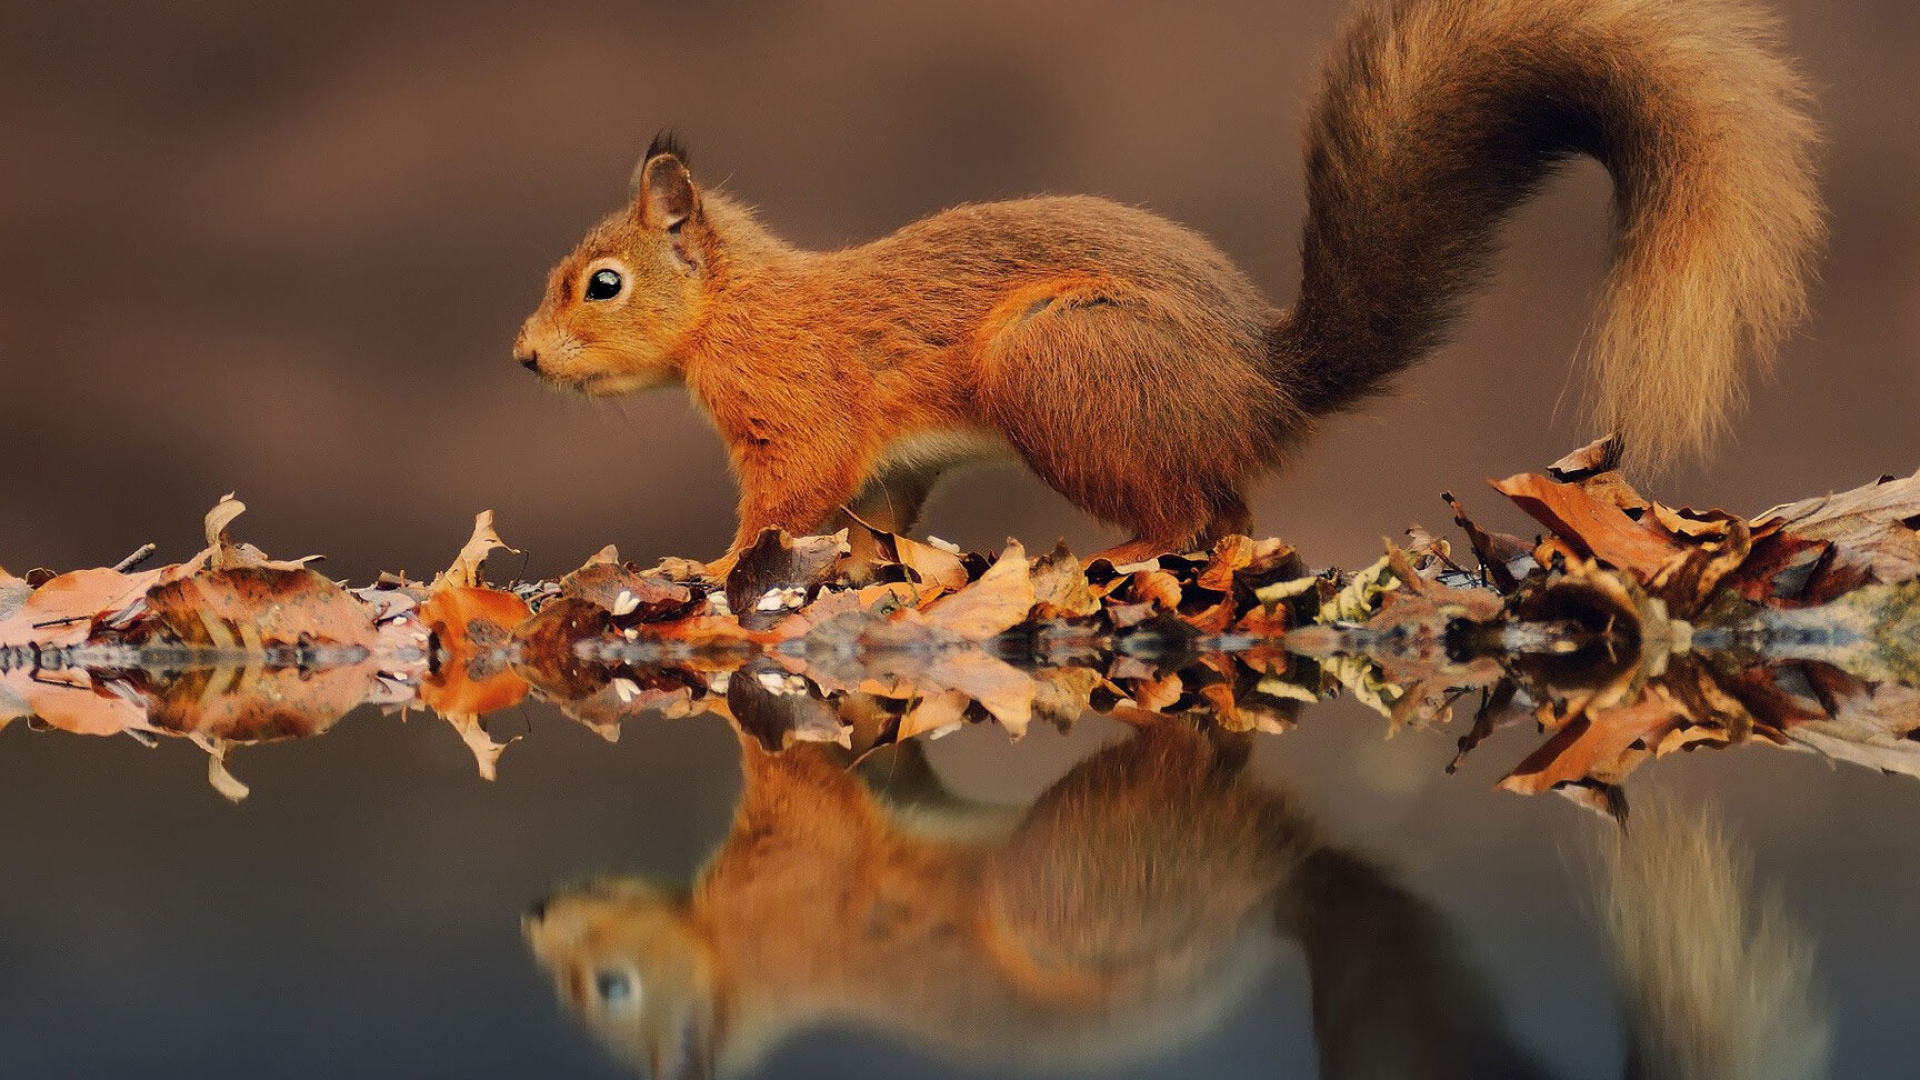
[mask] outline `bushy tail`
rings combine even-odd
[[[1828,1022],[1814,988],[1811,943],[1772,894],[1756,898],[1749,868],[1731,850],[1719,827],[1709,819],[1689,816],[1668,806],[1636,811],[1630,830],[1602,846],[1602,916],[1613,953],[1630,1039],[1628,1077],[1640,1080],[1809,1080],[1827,1075]]]
[[[1598,424],[1625,433],[1629,464],[1655,468],[1681,452],[1705,452],[1742,395],[1747,366],[1764,367],[1805,306],[1803,278],[1825,232],[1811,155],[1816,139],[1802,82],[1779,50],[1775,20],[1754,0],[1366,0],[1329,67],[1308,127],[1303,281],[1296,310],[1275,332],[1277,373],[1308,412],[1324,412],[1350,405],[1439,343],[1488,263],[1497,227],[1564,159],[1580,152],[1600,160],[1615,182],[1615,247],[1589,355]]]

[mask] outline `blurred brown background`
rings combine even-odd
[[[635,557],[717,554],[729,533],[733,495],[718,443],[678,391],[597,405],[544,393],[507,359],[509,335],[536,299],[545,270],[590,221],[620,200],[631,161],[656,128],[672,123],[691,141],[697,174],[745,196],[791,239],[817,247],[857,242],[955,202],[1051,191],[1088,190],[1143,204],[1205,230],[1283,301],[1293,295],[1301,188],[1297,130],[1321,52],[1333,40],[1343,0],[1186,4],[1026,2],[669,4],[341,3],[296,5],[205,2],[8,5],[0,42],[0,485],[0,562],[12,569],[109,563],[150,538],[174,558],[194,549],[201,511],[230,488],[255,507],[239,531],[279,554],[329,553],[334,574],[433,570],[459,546],[474,510],[493,507],[535,574],[555,573],[611,540]],[[1783,5],[1793,46],[1818,84],[1831,142],[1825,181],[1835,228],[1817,313],[1716,464],[1670,478],[1664,494],[1744,510],[1920,465],[1920,10],[1905,0],[1793,0]],[[1335,422],[1289,474],[1259,489],[1259,527],[1289,536],[1318,564],[1357,562],[1411,519],[1444,524],[1443,487],[1491,508],[1478,479],[1544,464],[1580,439],[1566,373],[1605,257],[1605,177],[1578,167],[1516,221],[1501,272],[1454,344],[1364,415]],[[927,528],[970,545],[1068,535],[1085,548],[1108,538],[1032,478],[1008,468],[954,482],[936,502]]]

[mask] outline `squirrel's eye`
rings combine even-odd
[[[618,295],[622,286],[621,276],[615,271],[610,269],[602,269],[591,275],[585,290],[585,297],[589,300],[603,300],[610,299]]]
[[[632,996],[632,984],[629,976],[624,973],[615,971],[600,971],[595,974],[595,990],[601,1000],[610,1003],[623,1002]]]

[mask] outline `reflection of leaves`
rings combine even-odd
[[[18,670],[0,674],[0,718],[29,716],[52,728],[82,735],[116,735],[149,728],[146,711],[137,699],[81,671],[65,671],[50,675]]]
[[[899,721],[896,738],[902,741],[925,735],[937,736],[963,723],[967,709],[973,700],[962,690],[950,689],[935,692],[919,699]]]
[[[1540,793],[1568,783],[1589,781],[1618,784],[1680,719],[1681,709],[1662,689],[1654,688],[1639,701],[1582,715],[1560,728],[1547,742],[1516,767],[1500,785],[1510,790],[1528,794]]]
[[[1025,673],[996,658],[974,648],[945,652],[926,669],[926,678],[929,683],[961,692],[977,702],[1017,739],[1024,735],[1031,716],[1036,691],[1033,680]]]
[[[1888,772],[1920,777],[1920,688],[1906,685],[1867,683],[1835,669],[1825,669],[1815,665],[1807,671],[1809,686],[1827,706],[1829,715],[1794,725],[1786,734],[1793,744],[1842,761],[1847,761]]]
[[[743,670],[730,677],[725,701],[739,729],[757,738],[769,751],[778,751],[795,741],[822,741],[850,744],[851,725],[842,724],[831,706],[803,679],[772,670]]]
[[[146,703],[145,714],[154,728],[230,743],[253,743],[310,737],[324,732],[368,696],[374,672],[369,662],[314,670],[289,667],[261,669],[236,666],[189,669],[148,683],[139,688]]]
[[[5,626],[8,621],[14,617],[34,591],[34,587],[24,579],[13,576],[0,567],[0,626]],[[12,640],[4,632],[0,632],[0,643]]]

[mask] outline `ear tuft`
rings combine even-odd
[[[667,155],[675,157],[683,164],[690,165],[690,158],[684,143],[672,128],[662,130],[654,136],[642,160],[642,164],[658,156]]]
[[[657,133],[652,139],[643,155],[634,168],[630,177],[629,192],[636,195],[640,193],[648,164],[661,157],[672,157],[684,165],[690,165],[690,157],[687,149],[677,132],[669,127]]]

